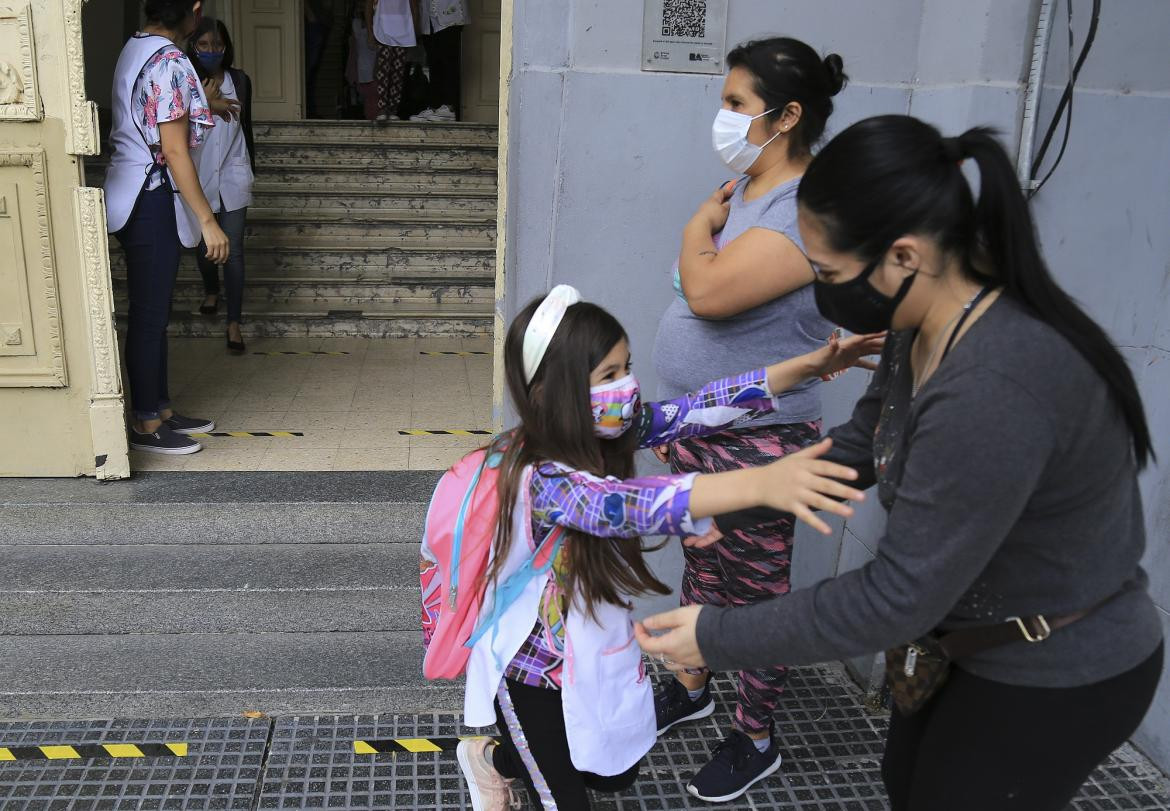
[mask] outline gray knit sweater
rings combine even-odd
[[[767,602],[739,608],[704,607],[698,623],[698,641],[707,663],[715,670],[747,669],[772,664],[796,665],[863,655],[908,641],[932,629],[995,623],[1015,615],[1072,613],[1117,594],[1091,616],[1058,631],[1042,644],[1017,642],[961,660],[959,666],[978,675],[1010,684],[1063,687],[1092,683],[1128,670],[1149,656],[1161,640],[1161,622],[1147,591],[1147,576],[1139,564],[1145,544],[1142,508],[1129,431],[1103,380],[1065,339],[1014,301],[1002,296],[971,327],[913,399],[909,358],[913,332],[892,334],[873,382],[848,423],[831,431],[834,459],[860,471],[863,487],[875,484],[890,517],[875,560],[859,569]]]

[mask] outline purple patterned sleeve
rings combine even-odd
[[[760,369],[709,383],[697,392],[671,400],[643,404],[637,426],[640,447],[652,447],[669,443],[682,438],[714,433],[744,421],[749,421],[772,412],[775,408],[773,396],[767,384],[767,370]]]
[[[651,477],[623,480],[599,477],[554,463],[544,463],[532,477],[531,490],[533,516],[539,523],[547,526],[562,525],[594,536],[616,538],[643,535],[703,535],[709,527],[709,519],[693,520],[689,512],[690,492],[696,474]]]

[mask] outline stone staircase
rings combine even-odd
[[[422,680],[416,555],[427,502],[439,474],[418,472],[355,473],[147,473],[127,481],[99,485],[90,480],[9,480],[0,499],[0,554],[5,564],[0,586],[0,718],[199,717],[242,713],[410,712],[457,709],[463,691],[450,683],[430,684]]]
[[[246,249],[245,336],[457,337],[490,334],[494,304],[497,128],[488,125],[400,123],[382,126],[359,122],[317,120],[256,124],[257,170],[253,207],[249,209]],[[221,337],[224,318],[201,317],[197,311],[204,295],[193,252],[184,254],[175,291],[171,335]],[[116,240],[110,240],[117,312],[125,314],[125,264]],[[91,161],[89,183],[99,185],[105,166]]]

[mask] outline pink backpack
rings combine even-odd
[[[532,578],[546,573],[552,565],[563,538],[563,530],[557,526],[519,570],[494,588],[491,614],[477,627],[484,596],[484,578],[488,568],[499,515],[498,484],[503,446],[498,438],[486,449],[475,450],[451,467],[440,479],[428,507],[420,555],[423,636],[425,649],[423,667],[426,679],[455,679],[464,673],[474,643],[495,624]]]

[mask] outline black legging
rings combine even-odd
[[[925,707],[909,718],[893,711],[881,772],[894,811],[1060,811],[1066,807],[1094,768],[1134,733],[1151,703],[1163,666],[1163,645],[1139,666],[1105,681],[1074,688],[1021,687],[988,680],[956,669],[940,693]]]
[[[425,49],[430,73],[428,107],[435,110],[444,105],[448,106],[459,116],[460,109],[461,35],[463,26],[451,26],[435,33],[422,36],[422,43]]]
[[[604,793],[616,793],[627,789],[637,781],[640,765],[636,764],[618,776],[603,776],[578,771],[572,764],[568,745],[560,690],[528,686],[506,678],[507,700],[512,707],[501,707],[500,701],[496,700],[496,709],[499,746],[494,751],[493,762],[497,771],[506,778],[520,779],[528,791],[532,806],[537,809],[545,807],[525,759],[530,756],[538,773],[534,778],[552,794],[550,800],[559,811],[583,811],[590,808],[588,790]],[[525,740],[524,755],[520,752],[514,739],[522,734]],[[512,729],[518,723],[520,730]]]

